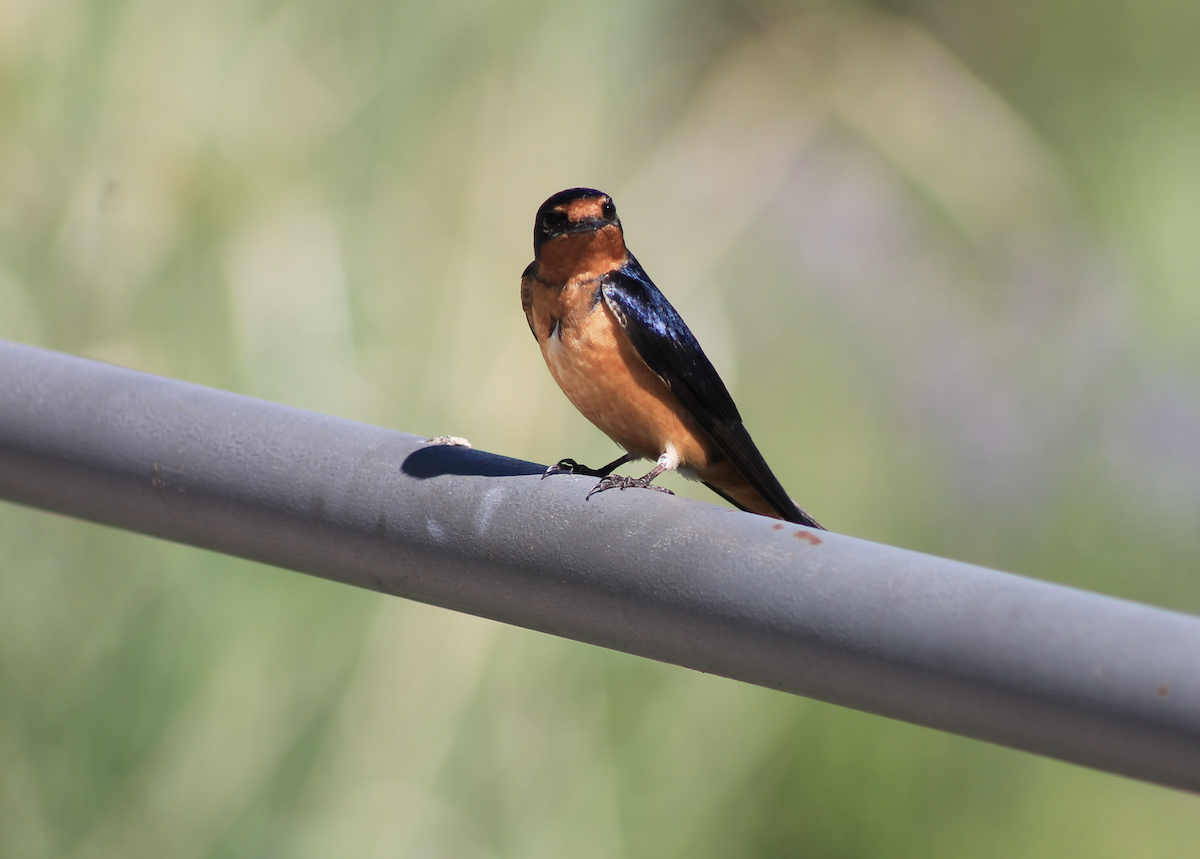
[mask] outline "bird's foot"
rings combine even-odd
[[[581,465],[574,460],[569,458],[565,458],[546,469],[542,479],[555,474],[579,474],[595,476],[594,471],[586,466]]]
[[[574,460],[569,458],[563,459],[554,465],[549,467],[543,475],[541,479],[556,474],[582,475],[605,478],[609,476],[615,468],[631,460],[635,457],[626,454],[599,469],[594,469],[578,463]]]
[[[621,475],[610,475],[601,480],[588,494],[585,499],[589,499],[592,495],[615,488],[623,490],[630,488],[648,489],[673,495],[672,491],[664,487],[653,484],[651,481],[659,475],[657,471],[640,478],[632,478]]]

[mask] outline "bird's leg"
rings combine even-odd
[[[606,478],[618,467],[637,458],[631,454],[627,453],[599,469],[593,469],[578,463],[572,459],[564,459],[547,469],[542,478],[556,474],[564,473]]]
[[[673,445],[668,445],[668,449],[659,458],[654,468],[641,478],[632,478],[620,475],[607,475],[588,493],[585,500],[595,494],[615,488],[623,489],[634,488],[649,489],[674,495],[671,490],[653,484],[652,481],[665,471],[676,468],[679,464],[679,458]]]

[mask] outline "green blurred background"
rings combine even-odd
[[[421,434],[461,434],[483,449],[538,461],[607,461],[616,451],[558,392],[528,334],[517,296],[537,205],[560,188],[590,184],[614,195],[631,247],[701,338],[781,480],[807,509],[837,531],[1200,613],[1200,50],[1200,5],[1175,0],[799,3],[645,0],[408,3],[403,0],[0,0],[0,336]],[[1193,797],[910,726],[5,504],[0,506],[0,854],[6,857],[1182,857],[1198,850],[1200,809]],[[704,490],[668,480],[680,492],[715,502]]]

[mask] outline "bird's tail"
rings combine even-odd
[[[794,523],[803,526],[823,530],[827,530],[796,504],[792,501],[792,510],[785,516],[772,504],[726,460],[698,472],[698,476],[707,487],[741,510]]]

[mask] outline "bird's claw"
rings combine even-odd
[[[547,468],[541,479],[544,479],[549,476],[557,474],[575,474],[577,469],[581,467],[574,459],[566,458]]]
[[[649,489],[671,495],[675,495],[672,491],[664,487],[656,485],[651,482],[653,478],[649,476],[641,478],[633,478],[620,475],[609,475],[598,482],[594,488],[585,497],[585,501],[595,494],[616,488],[621,490],[632,488]]]

